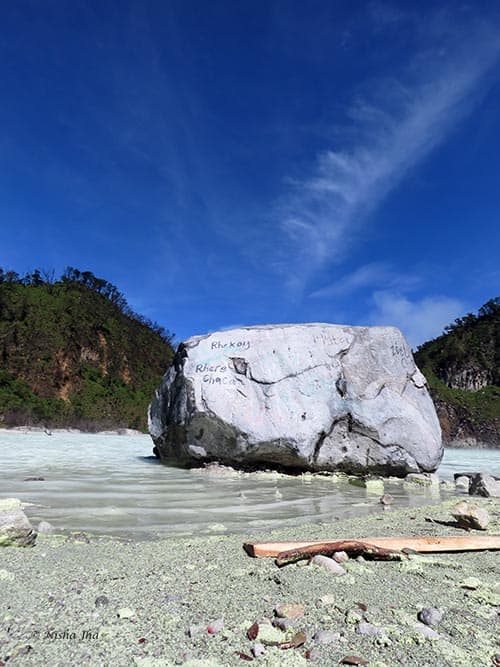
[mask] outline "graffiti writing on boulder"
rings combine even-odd
[[[223,342],[219,340],[211,341],[211,350],[219,349],[242,350],[247,350],[250,348],[251,344],[249,340],[229,341]]]

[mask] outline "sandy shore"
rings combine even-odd
[[[128,542],[89,536],[89,540],[39,535],[35,548],[4,548],[0,553],[0,664],[68,666],[75,664],[154,667],[173,665],[243,665],[257,640],[272,640],[270,625],[252,642],[245,633],[253,623],[273,619],[275,606],[281,602],[302,603],[306,611],[287,635],[277,635],[280,642],[302,630],[308,638],[302,647],[285,649],[267,645],[265,655],[254,659],[254,663],[271,667],[317,664],[334,666],[350,654],[366,659],[371,666],[416,665],[489,665],[500,648],[495,643],[495,627],[500,599],[498,580],[499,551],[413,556],[403,562],[349,561],[346,576],[335,576],[314,565],[292,565],[278,569],[272,559],[259,560],[248,557],[243,550],[241,535],[152,542]],[[380,515],[260,534],[258,540],[325,539],[374,535],[465,535],[460,529],[424,521],[426,517],[450,522],[449,508],[456,500],[437,506],[388,511]],[[443,619],[434,630],[418,623],[417,613],[426,606],[443,610]],[[500,534],[500,501],[479,498],[476,503],[487,508],[492,519],[488,533]],[[357,632],[364,621],[379,629],[377,635],[364,635]],[[211,622],[220,628],[220,618],[224,626],[212,635],[206,630]],[[320,643],[312,637],[322,630],[321,639],[332,643]]]

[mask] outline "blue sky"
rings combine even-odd
[[[0,29],[0,265],[22,273],[37,267],[62,271],[67,264],[89,270],[117,285],[134,309],[175,332],[177,339],[232,326],[266,323],[316,321],[355,324],[389,324],[401,327],[413,346],[441,333],[443,326],[500,293],[500,14],[491,3],[272,1],[31,1],[18,0],[3,7]]]

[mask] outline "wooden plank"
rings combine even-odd
[[[481,550],[495,550],[500,549],[500,535],[468,535],[466,536],[436,536],[414,537],[378,537],[354,538],[358,541],[382,548],[396,550],[409,549],[421,553],[430,553]],[[259,558],[268,557],[274,557],[283,552],[318,545],[326,545],[330,542],[339,541],[347,538],[339,538],[326,541],[322,541],[247,543],[243,545],[245,550],[250,556]]]

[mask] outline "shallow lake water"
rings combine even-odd
[[[43,519],[50,522],[59,530],[82,531],[143,539],[194,534],[255,533],[261,530],[305,523],[329,522],[335,517],[347,517],[384,511],[378,500],[381,493],[370,494],[364,489],[326,477],[306,475],[296,477],[265,473],[221,475],[206,471],[181,469],[160,464],[151,454],[152,443],[148,435],[126,436],[71,433],[27,433],[0,431],[0,497],[16,497],[31,505],[25,510],[34,524]],[[500,450],[447,449],[439,474],[442,479],[453,480],[453,472],[482,470],[500,476]],[[401,483],[386,483],[385,490],[395,497],[394,507],[428,504],[453,496],[453,492],[436,489],[411,489]],[[29,477],[42,477],[44,481],[23,481]]]

